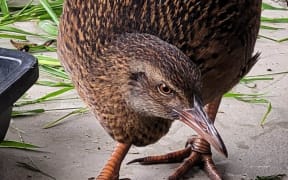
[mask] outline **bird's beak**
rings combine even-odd
[[[190,127],[194,129],[198,134],[212,145],[215,149],[226,157],[228,157],[228,154],[224,143],[221,137],[215,127],[213,123],[209,118],[207,114],[204,110],[204,107],[200,99],[195,96],[194,97],[194,107],[191,109],[185,109],[180,111],[176,110],[175,111],[179,116],[180,120]]]

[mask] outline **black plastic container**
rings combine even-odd
[[[0,140],[1,142],[4,138],[8,129],[11,117],[12,107],[15,102],[35,83],[38,78],[39,74],[38,66],[36,58],[26,53],[20,51],[4,49],[5,48],[0,48]]]

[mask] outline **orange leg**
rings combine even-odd
[[[117,143],[117,144],[107,163],[105,165],[96,179],[97,180],[118,180],[119,178],[119,172],[121,164],[123,160],[131,146],[130,144]]]
[[[210,119],[214,122],[218,111],[218,109],[220,105],[222,97],[218,98],[215,99],[215,100],[210,103],[208,103],[207,106],[206,104],[204,108]]]
[[[138,162],[141,164],[149,164],[170,163],[183,162],[169,178],[169,180],[175,180],[179,179],[188,171],[194,166],[198,164],[205,170],[211,180],[218,180],[222,179],[220,175],[216,169],[216,167],[212,159],[212,155],[209,143],[199,136],[194,136],[187,141],[185,149],[159,156],[150,156],[133,160],[127,164]],[[214,122],[221,101],[221,97],[216,99],[205,106],[205,110],[211,120]]]

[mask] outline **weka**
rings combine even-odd
[[[64,4],[63,14],[61,18],[58,40],[58,53],[64,67],[69,74],[80,96],[88,105],[104,128],[118,144],[97,179],[119,180],[120,165],[131,145],[144,146],[156,142],[167,133],[174,120],[180,120],[195,130],[199,135],[189,139],[185,149],[165,155],[142,158],[131,161],[145,164],[185,161],[169,179],[179,179],[192,166],[197,163],[202,164],[211,179],[221,179],[212,160],[209,143],[221,153],[227,156],[226,148],[213,124],[222,95],[233,87],[251,68],[257,62],[258,54],[253,55],[254,47],[260,24],[261,0],[217,0],[213,1],[205,0],[188,0],[184,1],[172,0],[153,1],[143,0],[66,0]]]

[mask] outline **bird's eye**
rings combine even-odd
[[[169,96],[167,95],[172,95],[173,94],[173,90],[165,84],[163,83],[162,83],[158,85],[157,88],[160,94],[161,93],[162,95]]]

